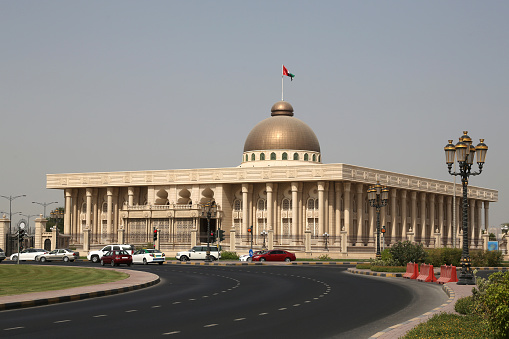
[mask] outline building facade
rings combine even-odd
[[[208,227],[212,230],[223,229],[227,237],[222,243],[223,249],[246,253],[250,247],[284,248],[308,256],[326,253],[331,257],[374,257],[376,238],[376,213],[367,200],[367,188],[378,181],[390,189],[388,205],[381,210],[381,224],[387,226],[383,241],[387,246],[403,239],[423,243],[425,247],[460,247],[462,186],[447,182],[345,164],[322,164],[319,142],[311,128],[293,116],[293,106],[281,100],[272,107],[271,116],[255,126],[246,139],[241,165],[233,168],[139,171],[61,174],[47,174],[47,188],[64,190],[65,199],[64,233],[77,248],[84,251],[111,243],[127,243],[142,246],[152,242],[153,228],[159,231],[156,245],[169,254],[197,244],[207,244]],[[471,248],[484,248],[483,230],[489,225],[489,203],[498,201],[498,191],[469,186],[469,223]],[[212,201],[218,205],[218,214],[208,222],[201,212],[201,206]],[[253,234],[247,233],[248,227],[253,227]]]

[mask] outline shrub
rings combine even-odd
[[[412,244],[409,240],[402,242],[398,242],[390,247],[389,249],[393,259],[398,263],[398,266],[403,266],[410,262],[422,262],[426,259],[426,254],[421,243],[417,244]]]
[[[318,259],[318,260],[325,261],[329,261],[333,259],[331,258],[326,254],[323,254],[319,256]]]
[[[459,266],[461,257],[462,250],[455,248],[437,248],[435,249],[430,249],[426,250],[427,254],[426,259],[426,263],[431,264],[435,267],[439,267],[442,265],[448,265]]]
[[[406,267],[402,266],[371,266],[371,271],[378,272],[406,272]]]
[[[455,314],[443,313],[433,315],[427,322],[420,324],[408,332],[403,338],[408,339],[419,338],[417,339],[452,338],[472,339],[485,338],[493,338],[484,322],[480,320],[478,316],[464,316]]]
[[[502,262],[502,251],[491,251],[475,250],[471,250],[470,254],[472,262],[472,266],[477,267],[493,267],[500,266]]]
[[[369,269],[371,268],[371,264],[365,263],[367,264],[357,264],[356,267],[358,269]]]
[[[390,248],[385,248],[381,253],[381,259],[384,261],[388,261],[393,260],[392,253],[391,255]]]
[[[455,311],[461,314],[465,315],[469,315],[474,313],[474,303],[473,298],[472,296],[468,296],[463,298],[458,299],[456,303],[455,304]]]
[[[475,307],[475,311],[478,316],[484,318],[496,338],[509,338],[509,272],[498,272],[490,275],[488,279],[477,278],[478,288],[473,290],[473,298]]]
[[[400,266],[398,261],[394,260],[395,259],[390,258],[386,260],[382,259],[378,259],[374,258],[376,259],[370,259],[370,262],[371,266]]]
[[[237,260],[239,259],[239,255],[235,252],[227,251],[222,251],[221,254],[221,259],[228,260]]]

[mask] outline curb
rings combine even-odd
[[[369,275],[373,276],[388,277],[403,277],[404,273],[398,272],[391,273],[377,272],[365,271],[361,271],[356,269],[350,268],[348,268],[347,271],[354,274]]]
[[[156,278],[147,282],[119,288],[115,288],[95,291],[94,292],[80,293],[48,298],[38,298],[38,299],[4,303],[0,304],[0,311],[11,310],[16,309],[33,307],[38,306],[42,306],[66,302],[75,301],[98,297],[109,296],[145,288],[158,284],[160,281],[160,277],[156,275]]]

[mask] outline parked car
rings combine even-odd
[[[165,262],[165,254],[160,251],[156,249],[142,249],[135,251],[132,256],[133,262],[135,264],[142,264],[146,265],[150,263],[157,263],[161,265]]]
[[[56,249],[48,253],[36,256],[34,260],[43,262],[47,261],[62,260],[65,262],[69,262],[69,261],[73,262],[74,260],[79,259],[79,252],[76,252],[69,249]]]
[[[240,261],[244,261],[251,262],[253,257],[248,254],[244,254],[246,255],[241,255],[239,258]],[[262,254],[266,252],[266,251],[263,250],[253,251],[253,256]]]
[[[176,255],[176,259],[181,261],[198,260],[202,260],[206,259],[207,246],[195,246],[188,251],[178,252]],[[221,254],[217,246],[210,246],[210,253],[212,260],[217,260],[221,258]]]
[[[10,260],[13,261],[17,261],[19,255],[19,260],[35,260],[36,257],[40,255],[46,254],[49,252],[43,249],[41,249],[29,248],[24,250],[19,254],[20,253],[15,253],[10,256]]]
[[[5,253],[0,247],[0,262],[4,260],[6,258]]]
[[[288,262],[297,260],[296,259],[296,255],[292,253],[284,250],[271,250],[264,253],[253,256],[252,260],[255,261],[284,261]]]
[[[121,264],[126,264],[127,266],[131,266],[132,264],[132,256],[127,251],[123,250],[113,250],[103,255],[100,261],[101,265],[104,266],[105,264],[109,264],[113,267],[114,266],[118,266]]]
[[[128,253],[132,255],[135,249],[136,248],[132,245],[126,244],[117,244],[113,245],[108,245],[99,250],[90,251],[87,256],[87,259],[95,263],[99,263],[102,256],[108,252],[118,250],[124,250],[128,252]]]

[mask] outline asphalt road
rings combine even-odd
[[[366,338],[388,327],[424,313],[444,303],[448,298],[438,285],[421,283],[399,278],[382,278],[349,274],[342,268],[330,266],[222,266],[157,265],[153,266],[133,266],[133,269],[147,270],[160,276],[162,281],[157,285],[143,290],[112,296],[41,307],[0,312],[0,338],[88,338],[92,337],[139,338],[167,337],[182,338]]]

